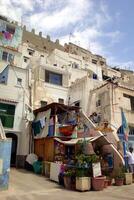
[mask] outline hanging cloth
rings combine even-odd
[[[4,33],[0,32],[0,40],[4,39],[3,38],[3,34]]]
[[[40,134],[41,130],[41,125],[40,120],[35,122],[34,123],[33,121],[32,126],[34,133],[35,136],[39,134]]]
[[[40,120],[41,128],[44,128],[45,127],[46,119],[47,118],[43,118],[41,119]]]

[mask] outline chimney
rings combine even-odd
[[[47,40],[50,41],[50,37],[51,36],[47,35]]]
[[[42,37],[42,32],[39,32],[39,36]]]
[[[35,29],[32,29],[31,33],[32,32],[34,35],[35,33]]]
[[[59,44],[59,39],[56,39],[55,43],[58,44]]]
[[[27,31],[26,30],[26,25],[24,25],[23,28],[23,30]]]
[[[17,27],[18,26],[18,22],[16,21],[14,21],[14,23]]]

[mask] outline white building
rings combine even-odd
[[[27,80],[27,69],[21,66],[21,59],[22,55],[21,54],[20,47],[22,40],[22,30],[21,26],[19,26],[13,21],[8,19],[1,16],[0,19],[0,36],[1,34],[0,43],[0,117],[7,137],[12,137],[12,149],[11,164],[14,165],[24,164],[24,157],[28,154],[29,150],[29,141],[28,124],[25,119],[26,114],[26,110],[29,105],[29,96]]]

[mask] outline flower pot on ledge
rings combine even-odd
[[[76,177],[76,190],[81,191],[89,191],[91,188],[91,178],[89,177]]]

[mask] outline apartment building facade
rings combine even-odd
[[[2,16],[0,18],[0,117],[7,137],[12,138],[12,146],[11,165],[18,165],[24,160],[24,156],[28,154],[29,150],[28,143],[29,145],[29,139],[28,124],[25,117],[26,115],[26,110],[28,110],[29,102],[29,94],[27,82],[27,69],[21,66],[21,59],[22,57],[21,52],[21,48],[22,36],[23,32],[22,27],[17,24],[13,21]]]

